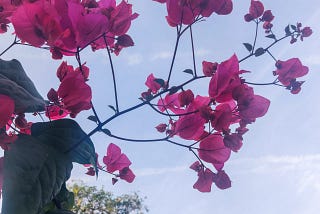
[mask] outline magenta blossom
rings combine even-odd
[[[278,70],[274,71],[274,75],[278,75],[278,79],[284,86],[288,86],[291,84],[292,80],[294,80],[299,77],[301,77],[307,74],[309,69],[308,68],[307,66],[302,65],[301,61],[297,58],[292,58],[285,61],[278,60],[276,64],[277,69]]]
[[[112,173],[118,170],[121,170],[131,165],[131,162],[125,154],[121,153],[121,149],[116,145],[112,143],[108,145],[107,151],[107,155],[103,157],[103,162],[107,167],[108,172],[110,172]]]

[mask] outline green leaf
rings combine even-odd
[[[69,155],[62,152],[58,149],[45,143],[40,139],[36,137],[27,135],[19,135],[18,139],[11,145],[9,150],[5,152],[4,159],[3,201],[2,206],[2,213],[7,214],[38,214],[46,204],[47,204],[59,193],[62,186],[69,177],[72,169],[72,163]]]
[[[109,109],[110,107],[116,114],[117,111],[115,107],[111,105],[108,105]]]
[[[291,25],[287,25],[285,28],[285,32],[287,36],[290,35],[291,35],[290,26]]]
[[[193,75],[194,74],[192,69],[186,69],[182,71],[185,73],[187,73]]]
[[[33,123],[31,129],[31,135],[35,137],[47,145],[51,146],[64,153],[68,154],[72,161],[81,164],[91,164],[96,167],[96,160],[95,149],[92,141],[74,120],[66,119],[54,120],[56,121],[47,122]]]
[[[110,136],[111,134],[110,130],[108,129],[102,129],[101,131],[107,135]]]
[[[153,80],[158,83],[158,85],[159,83],[161,87],[164,87],[165,83],[166,82],[162,79],[158,79],[160,78]]]
[[[8,96],[15,100],[15,113],[33,112],[44,111],[45,109],[45,101],[38,92],[33,83],[30,79],[26,74],[22,66],[19,61],[15,60],[7,61],[0,59],[0,93]]]
[[[274,34],[270,34],[265,37],[270,38],[276,40],[276,36]]]
[[[297,30],[297,27],[294,25],[290,25],[291,29],[295,31]]]
[[[170,88],[169,95],[170,95],[174,94],[181,89],[180,88],[180,87],[173,86]]]
[[[96,116],[92,115],[87,118],[87,119],[96,123],[98,122],[96,121],[98,121]]]
[[[256,50],[254,54],[256,57],[263,55],[265,52],[264,48],[260,48],[256,49]]]
[[[253,46],[249,43],[243,43],[243,44],[248,51],[251,52],[253,48]]]

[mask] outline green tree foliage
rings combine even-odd
[[[104,190],[103,188],[99,189],[94,186],[89,186],[82,183],[77,183],[69,186],[69,190],[73,192],[75,201],[72,211],[77,214],[141,214],[149,212],[147,208],[144,204],[144,198],[141,198],[137,193],[129,194],[125,194],[120,196],[116,196],[112,193]]]

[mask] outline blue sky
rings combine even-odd
[[[320,196],[320,117],[319,82],[320,48],[319,38],[320,2],[316,0],[301,1],[297,0],[287,1],[283,0],[273,1],[264,0],[265,9],[271,9],[275,16],[274,31],[282,35],[284,27],[288,24],[294,24],[298,21],[313,28],[314,34],[302,42],[290,46],[286,40],[271,50],[277,58],[284,60],[298,56],[304,64],[309,66],[310,72],[304,79],[305,83],[300,94],[292,96],[288,91],[275,87],[256,87],[255,92],[270,99],[271,105],[268,114],[249,127],[250,131],[244,137],[244,146],[237,154],[233,154],[225,168],[232,180],[232,188],[222,191],[214,187],[211,193],[200,193],[191,188],[197,178],[196,173],[187,168],[195,161],[194,155],[184,149],[164,143],[135,143],[121,142],[99,134],[91,137],[101,158],[105,153],[107,145],[112,142],[120,146],[133,162],[132,168],[138,177],[132,185],[121,181],[112,187],[110,175],[101,174],[98,179],[84,175],[85,169],[81,166],[76,166],[71,179],[84,181],[91,185],[103,186],[108,190],[119,194],[139,191],[140,195],[147,197],[146,202],[151,214],[175,213],[182,214],[234,213],[261,214],[279,213],[302,214],[316,214],[320,208],[318,201]],[[146,89],[144,82],[149,73],[154,73],[158,77],[166,78],[175,39],[175,29],[168,27],[164,17],[166,15],[165,6],[149,0],[129,1],[134,4],[134,10],[141,15],[133,22],[130,34],[134,39],[136,46],[125,50],[114,61],[119,88],[120,108],[124,109],[138,103],[139,94]],[[241,58],[247,54],[242,42],[252,42],[255,24],[243,22],[243,15],[247,13],[250,1],[234,1],[234,9],[231,16],[214,16],[194,27],[196,54],[199,71],[202,60],[219,61],[225,60],[235,53]],[[58,88],[58,80],[55,76],[55,70],[61,61],[52,61],[47,53],[36,49],[16,46],[3,57],[3,59],[17,58],[21,62],[43,96],[52,87]],[[91,55],[89,50],[82,58],[91,69],[90,84],[94,92],[93,101],[103,119],[113,114],[107,106],[114,103],[106,51],[98,51]],[[155,138],[160,136],[153,127],[167,120],[144,108],[120,118],[107,126],[113,133],[134,138]],[[240,64],[242,68],[253,72],[245,77],[252,82],[267,82],[273,78],[274,63],[270,57],[262,56]],[[189,77],[179,71],[192,67],[190,47],[186,38],[182,40],[174,70],[174,81],[181,82]],[[85,119],[92,112],[88,111],[80,114],[76,119],[86,131],[90,131],[95,125]],[[202,82],[191,86],[203,94],[207,93],[207,82]],[[0,49],[4,49],[12,37],[8,34],[1,36]],[[268,39],[261,38],[260,44],[266,44]],[[65,58],[69,62],[75,64],[73,58]]]

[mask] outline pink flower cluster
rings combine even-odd
[[[219,15],[226,15],[232,12],[233,6],[232,0],[153,0],[162,3],[166,3],[168,15],[166,17],[167,21],[170,26],[174,27],[181,24],[189,25],[196,21],[200,16],[204,17],[208,17],[215,13]]]
[[[263,25],[264,30],[265,28],[266,33],[270,33],[273,26],[274,25],[270,22],[273,21],[274,17],[271,11],[272,10],[264,10],[264,6],[262,2],[255,0],[251,0],[250,8],[249,9],[249,13],[244,16],[245,21],[249,22],[259,18],[260,17],[262,17],[258,20],[264,22]]]
[[[277,70],[272,73],[275,73],[273,74],[278,76],[278,80],[289,90],[290,90],[292,94],[296,94],[300,92],[301,88],[301,85],[305,82],[303,81],[297,81],[296,78],[301,77],[307,74],[309,70],[307,66],[302,65],[301,61],[297,58],[291,58],[291,59],[284,61],[278,60],[276,63]]]
[[[231,58],[221,63],[203,62],[203,71],[205,75],[211,78],[208,91],[209,96],[195,96],[191,90],[184,90],[172,94],[168,93],[164,98],[158,101],[158,106],[160,111],[164,112],[169,110],[179,116],[177,120],[171,119],[168,124],[160,124],[156,127],[158,131],[165,132],[169,137],[178,136],[184,139],[199,142],[198,155],[201,160],[210,163],[217,170],[217,174],[200,164],[202,166],[193,167],[198,173],[199,179],[194,187],[201,191],[209,191],[213,182],[220,188],[227,188],[231,184],[226,173],[222,170],[225,162],[230,158],[231,151],[238,152],[242,145],[242,135],[248,131],[246,126],[256,120],[256,118],[264,116],[269,108],[270,101],[262,96],[254,94],[253,88],[247,85],[239,76],[244,71],[240,71],[238,59],[235,54]],[[150,90],[154,89],[159,90],[159,87],[151,88],[152,84],[148,80],[146,84]]]
[[[108,145],[106,157],[105,155],[103,158],[103,162],[105,165],[105,167],[100,166],[99,162],[98,165],[98,169],[106,171],[111,174],[115,175],[116,177],[112,179],[112,183],[115,184],[118,180],[118,178],[122,179],[130,183],[134,181],[135,177],[134,173],[132,171],[129,167],[131,165],[131,161],[128,158],[124,153],[121,153],[121,149],[116,145],[112,143]],[[96,175],[93,167],[89,167],[88,170],[87,174],[92,176]],[[115,173],[116,171],[120,172],[116,175]]]
[[[57,76],[61,82],[59,87],[57,91],[53,89],[50,90],[47,95],[48,99],[54,104],[47,107],[46,116],[53,120],[60,119],[70,114],[70,116],[74,118],[80,111],[89,109],[92,107],[91,102],[92,94],[90,86],[86,84],[87,79],[89,75],[89,68],[84,65],[81,66],[81,69],[79,68],[74,69],[73,66],[69,65],[65,62],[62,62],[57,71]]]
[[[24,42],[26,42],[34,46],[39,47],[45,44],[51,47],[52,57],[58,59],[65,55],[71,55],[81,48],[91,45],[94,50],[106,47],[107,44],[117,55],[123,47],[133,46],[133,41],[126,33],[131,25],[131,21],[139,15],[132,12],[132,5],[124,1],[117,5],[115,0],[101,0],[97,2],[94,0],[51,0],[19,1],[12,5],[10,0],[6,0],[0,2],[0,7],[3,8],[0,12],[0,25],[3,33],[7,30],[7,26],[11,21],[14,27],[16,35]]]

